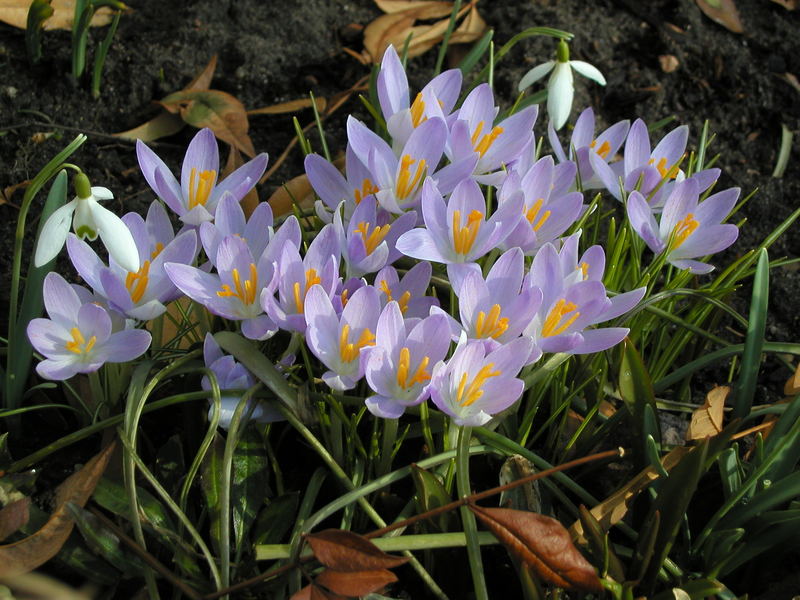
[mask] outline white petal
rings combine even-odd
[[[72,217],[76,207],[76,201],[73,200],[53,212],[42,228],[39,236],[34,259],[35,266],[40,267],[56,257],[64,245],[69,230]]]
[[[545,76],[552,70],[555,65],[555,61],[549,61],[535,67],[526,73],[520,81],[518,86],[518,90],[521,91]]]
[[[75,200],[76,206],[73,221],[73,228],[76,234],[82,239],[88,238],[93,241],[97,238],[97,225],[91,209],[90,203],[97,205],[97,202],[91,197],[85,199],[77,198]]]
[[[568,63],[560,63],[556,66],[548,84],[548,94],[547,105],[548,113],[556,130],[560,129],[566,122],[570,114],[573,97],[573,78],[571,70]]]
[[[600,71],[592,65],[583,61],[570,61],[569,63],[572,68],[581,75],[594,81],[601,85],[606,85],[606,80]]]
[[[106,200],[113,199],[113,194],[108,188],[96,186],[91,188],[91,192],[93,197],[97,200]]]
[[[97,224],[98,232],[111,257],[126,271],[137,272],[140,266],[138,249],[130,232],[121,219],[116,215],[103,207],[95,201],[89,201],[92,215]]]

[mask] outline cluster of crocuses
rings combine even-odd
[[[264,341],[281,329],[304,337],[308,348],[326,368],[321,379],[335,392],[354,388],[364,378],[371,391],[365,402],[374,415],[393,419],[429,398],[458,425],[481,425],[521,397],[524,385],[518,374],[546,353],[592,354],[620,343],[628,329],[596,326],[628,313],[643,297],[645,288],[609,295],[603,283],[605,256],[601,245],[579,251],[580,232],[562,237],[586,211],[581,190],[604,187],[626,205],[631,225],[653,251],[677,267],[701,274],[713,267],[695,259],[719,251],[736,240],[737,227],[723,223],[739,194],[735,188],[700,199],[720,176],[716,168],[686,176],[681,167],[688,135],[686,126],[671,131],[652,150],[644,122],[619,122],[595,137],[593,112],[587,108],[576,122],[566,154],[551,126],[548,134],[556,156],[537,158],[533,130],[538,108],[530,107],[501,118],[489,85],[477,85],[457,108],[462,76],[457,69],[441,73],[411,99],[405,72],[393,48],[387,49],[376,84],[388,142],[355,118],[349,118],[345,174],[317,154],[306,157],[306,174],[319,197],[315,210],[325,224],[305,248],[299,221],[292,215],[275,229],[269,204],[263,203],[246,219],[239,200],[256,184],[267,164],[262,154],[219,183],[217,146],[211,131],[201,130],[188,147],[180,183],[153,152],[139,142],[138,157],[145,180],[185,225],[176,236],[162,203],[154,201],[145,220],[132,213],[122,218],[138,250],[138,271],[121,266],[111,250],[109,267],[75,234],[67,239],[68,252],[78,272],[95,292],[76,291],[52,273],[45,284],[45,301],[51,320],[37,319],[29,327],[31,342],[47,359],[38,365],[41,376],[58,379],[97,369],[105,361],[130,360],[145,351],[150,335],[130,327],[164,313],[166,304],[184,294],[218,317],[239,322],[243,336]],[[249,386],[253,376],[206,338],[205,357],[224,389]],[[441,272],[433,288],[453,301],[447,313],[431,290],[434,266]],[[624,142],[624,158],[614,161]]]

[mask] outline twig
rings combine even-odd
[[[85,129],[80,127],[69,126],[40,121],[28,121],[16,123],[6,126],[0,127],[0,132],[4,132],[31,127],[39,127],[47,129],[55,129],[72,132],[83,133],[89,137],[111,141],[125,145],[132,145],[136,143],[136,140],[126,139],[109,134]],[[152,146],[179,148],[183,147],[176,144],[152,141],[147,143]]]

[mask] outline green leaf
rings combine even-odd
[[[124,486],[123,486],[105,477],[99,481],[94,493],[93,500],[99,505],[109,511],[121,517],[130,518],[131,512]],[[167,529],[171,531],[175,529],[173,521],[161,503],[151,494],[137,485],[137,493],[140,511],[139,515],[145,525],[149,525],[156,528]]]
[[[764,443],[764,454],[771,457],[772,463],[762,478],[776,481],[792,473],[800,459],[800,429],[791,429],[800,419],[800,396],[796,396],[789,404],[772,429],[769,436]],[[781,448],[772,457],[773,453],[780,444]]]
[[[224,449],[225,443],[221,435],[217,432],[202,465],[201,485],[209,514],[212,544],[217,555],[220,551],[220,547],[222,520],[230,517],[220,514],[220,505]]]
[[[584,505],[580,505],[580,521],[583,528],[583,533],[588,543],[590,551],[594,559],[594,565],[602,564],[604,568],[601,572],[601,576],[610,575],[615,581],[620,582],[625,580],[625,573],[623,565],[611,548],[607,533],[603,530],[601,525],[591,512]]]
[[[715,566],[725,561],[733,550],[735,545],[741,540],[745,533],[745,529],[741,528],[727,529],[714,531],[709,537],[703,552],[703,560],[712,571]]]
[[[738,445],[735,444],[730,448],[725,449],[720,455],[717,460],[722,484],[724,497],[727,499],[740,487],[742,482],[741,475],[741,468],[738,456]]]
[[[268,506],[263,509],[259,515],[253,529],[253,537],[255,545],[264,544],[276,544],[280,543],[293,524],[299,503],[299,492],[292,492],[281,495],[270,501]]]
[[[452,498],[440,480],[433,473],[412,464],[412,477],[416,488],[415,500],[419,513],[426,512],[452,502]],[[449,512],[441,515],[435,520],[430,521],[442,532],[450,531],[455,525],[455,513]]]
[[[234,453],[233,460],[231,500],[235,543],[237,548],[244,544],[247,534],[267,496],[268,474],[268,459],[263,440],[260,434],[253,425],[244,430]]]
[[[186,467],[183,449],[183,442],[180,434],[176,434],[169,438],[165,444],[157,451],[156,459],[155,470],[160,480],[166,482],[172,482],[168,488],[176,495],[180,489],[181,483],[186,474]]]
[[[30,5],[27,17],[27,22],[25,32],[25,38],[28,55],[31,64],[36,64],[41,60],[42,54],[42,33],[44,22],[53,15],[54,9],[51,5],[52,0],[33,0]]]
[[[637,437],[640,441],[639,452],[642,465],[647,464],[647,452],[644,441],[649,434],[659,445],[661,441],[661,433],[657,417],[658,411],[655,400],[655,395],[649,373],[643,362],[641,357],[630,339],[626,338],[622,345],[622,356],[619,375],[619,391],[632,417],[638,433]]]
[[[476,42],[458,66],[463,75],[468,75],[486,52],[493,37],[494,30],[489,29],[478,42]]]
[[[741,504],[732,509],[720,522],[719,527],[736,527],[744,525],[751,519],[765,512],[800,496],[800,470],[779,481],[771,483],[768,487],[759,491],[745,504]]]

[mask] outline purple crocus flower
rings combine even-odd
[[[221,402],[219,426],[227,430],[230,426],[235,411],[241,399],[240,396],[223,393],[232,389],[248,389],[256,383],[255,377],[240,363],[231,356],[224,354],[211,333],[207,333],[204,340],[203,351],[205,366],[214,373],[221,393]],[[255,403],[251,400],[245,410],[245,414],[252,408],[250,415],[251,420],[258,423],[267,423],[285,419],[278,410],[265,403]],[[204,376],[201,381],[201,388],[206,391],[211,391],[211,384],[208,376]],[[213,413],[213,403],[209,410],[209,419]]]
[[[357,290],[368,285],[364,278],[352,277],[346,280],[339,279],[335,292],[331,298],[331,301],[337,316],[341,316],[342,311]]]
[[[193,300],[204,306],[213,314],[232,320],[242,320],[242,334],[251,339],[262,340],[271,337],[277,330],[275,323],[264,313],[259,300],[263,289],[274,286],[274,267],[270,255],[265,251],[257,261],[253,256],[246,242],[238,236],[233,235],[225,238],[220,242],[215,260],[218,274],[210,274],[192,266],[174,263],[166,263],[164,267],[169,277],[176,286]]]
[[[199,234],[206,256],[213,262],[217,254],[219,243],[227,236],[236,235],[245,240],[253,256],[261,256],[274,234],[273,227],[273,215],[270,205],[266,202],[259,203],[247,220],[239,202],[231,193],[224,193],[220,199],[217,208],[214,222],[205,222],[200,225]],[[300,239],[299,226],[295,229],[296,219],[292,219],[283,235],[290,234],[295,246],[299,247]]]
[[[305,332],[306,326],[304,311],[305,298],[308,291],[313,285],[320,284],[329,296],[333,295],[339,280],[339,249],[335,229],[328,223],[316,236],[309,246],[305,258],[301,259],[299,250],[291,244],[286,244],[277,264],[276,274],[278,298],[276,299],[271,290],[266,290],[262,293],[260,301],[263,309],[280,328],[289,331]]]
[[[550,242],[542,247],[534,258],[527,283],[542,290],[543,300],[535,316],[522,334],[533,338],[538,351],[551,353],[560,352],[575,354],[593,353],[610,348],[620,342],[629,333],[627,328],[612,328],[586,329],[593,325],[616,318],[632,309],[641,299],[646,291],[644,287],[608,298],[606,289],[602,282],[605,265],[605,255],[601,245],[592,246],[578,258],[579,232],[566,239],[559,253]]]
[[[222,181],[218,183],[219,167],[219,155],[218,146],[213,132],[206,127],[197,133],[189,144],[183,161],[180,184],[163,161],[150,149],[141,140],[137,140],[137,155],[140,167],[147,182],[160,198],[188,225],[198,225],[203,222],[213,220],[218,202],[225,192],[230,192],[239,202],[254,187],[266,169],[268,157],[265,153],[260,154],[236,170]]]
[[[341,253],[346,263],[348,276],[355,277],[374,272],[400,258],[401,253],[396,247],[397,239],[412,228],[416,222],[417,216],[414,210],[395,218],[384,210],[377,207],[374,197],[370,196],[362,200],[353,213],[350,223],[346,227],[342,220],[341,211],[337,211],[334,216],[333,226],[337,236]]]
[[[28,324],[27,331],[28,337],[34,349],[46,358],[36,366],[37,373],[44,378],[54,380],[66,380],[79,373],[88,373],[96,371],[106,362],[128,362],[143,354],[152,342],[149,332],[141,330],[112,331],[112,321],[106,309],[92,303],[82,303],[77,292],[57,273],[51,272],[44,278],[43,297],[49,319],[35,318]]]
[[[463,181],[455,188],[447,204],[432,181],[427,181],[423,187],[422,206],[425,228],[416,228],[402,235],[397,242],[398,250],[409,257],[448,264],[472,263],[499,245],[511,232],[522,217],[523,197],[519,192],[502,204],[495,213],[487,218],[485,198],[475,180],[468,179]]]
[[[712,271],[714,266],[691,259],[716,253],[730,246],[738,238],[738,229],[735,225],[721,223],[732,210],[739,195],[739,188],[731,188],[712,195],[698,203],[699,187],[693,177],[675,185],[665,203],[659,225],[654,216],[651,207],[639,192],[634,191],[628,196],[627,211],[632,227],[654,253],[667,252],[667,261],[680,269],[687,269],[694,274],[703,274]]]
[[[578,165],[581,184],[582,189],[593,189],[605,187],[603,182],[595,174],[588,154],[594,153],[607,164],[614,158],[625,140],[630,128],[630,122],[626,120],[620,121],[605,130],[594,138],[595,118],[593,110],[590,106],[580,114],[575,124],[570,140],[568,154],[564,151],[551,121],[548,125],[548,140],[560,164],[570,160],[575,161]]]
[[[346,303],[342,311],[341,316],[337,316],[327,292],[319,285],[314,285],[307,292],[305,302],[305,314],[307,323],[306,338],[307,343],[312,352],[329,370],[323,374],[322,379],[332,389],[341,391],[353,388],[364,375],[367,353],[375,344],[375,332],[380,312],[380,304],[377,291],[369,285],[356,290]]]
[[[375,278],[375,286],[381,293],[381,302],[384,307],[393,300],[397,302],[403,315],[406,320],[414,318],[422,319],[430,314],[430,307],[439,306],[438,300],[434,297],[425,295],[431,279],[432,269],[430,262],[425,261],[416,263],[401,279],[393,267],[387,266],[378,273]]]
[[[546,156],[534,163],[521,180],[514,172],[507,177],[498,195],[500,205],[507,201],[515,191],[522,191],[524,199],[522,211],[523,216],[509,236],[499,245],[503,250],[518,246],[526,255],[530,256],[545,243],[554,240],[563,234],[577,219],[581,213],[583,196],[578,192],[567,192],[568,187],[574,179],[576,168],[574,163],[568,161],[555,167],[552,157]]]
[[[345,224],[349,223],[355,209],[363,199],[379,191],[372,173],[365,164],[361,162],[353,150],[352,145],[348,143],[345,155],[345,165],[346,177],[332,164],[316,153],[307,155],[304,162],[305,169],[310,183],[321,200],[315,203],[316,214],[326,223],[332,222],[332,212],[337,210],[344,201],[343,220]]]
[[[519,399],[524,389],[524,383],[516,377],[532,351],[533,344],[529,338],[518,338],[487,353],[485,346],[481,341],[470,341],[460,344],[448,362],[438,362],[433,371],[429,389],[432,400],[437,407],[452,418],[454,423],[461,426],[481,426],[488,422],[492,416],[506,409]]]
[[[197,254],[197,243],[195,231],[187,230],[174,237],[173,229],[165,210],[157,200],[149,206],[146,220],[136,213],[129,213],[123,216],[122,220],[132,236],[138,251],[140,268],[136,271],[128,271],[117,263],[112,256],[107,267],[88,244],[71,233],[67,241],[68,253],[77,271],[96,293],[107,299],[111,306],[129,318],[140,320],[150,320],[164,313],[168,303],[178,298],[180,294],[166,274],[163,267],[166,262],[190,264]]]
[[[432,315],[420,320],[409,332],[400,307],[396,301],[391,301],[384,307],[377,324],[375,346],[369,353],[366,364],[366,378],[371,388],[376,394],[365,399],[366,406],[372,414],[385,418],[399,418],[407,407],[414,406],[424,401],[428,395],[427,385],[431,377],[430,369],[446,356],[450,344],[448,323],[445,315]]]

